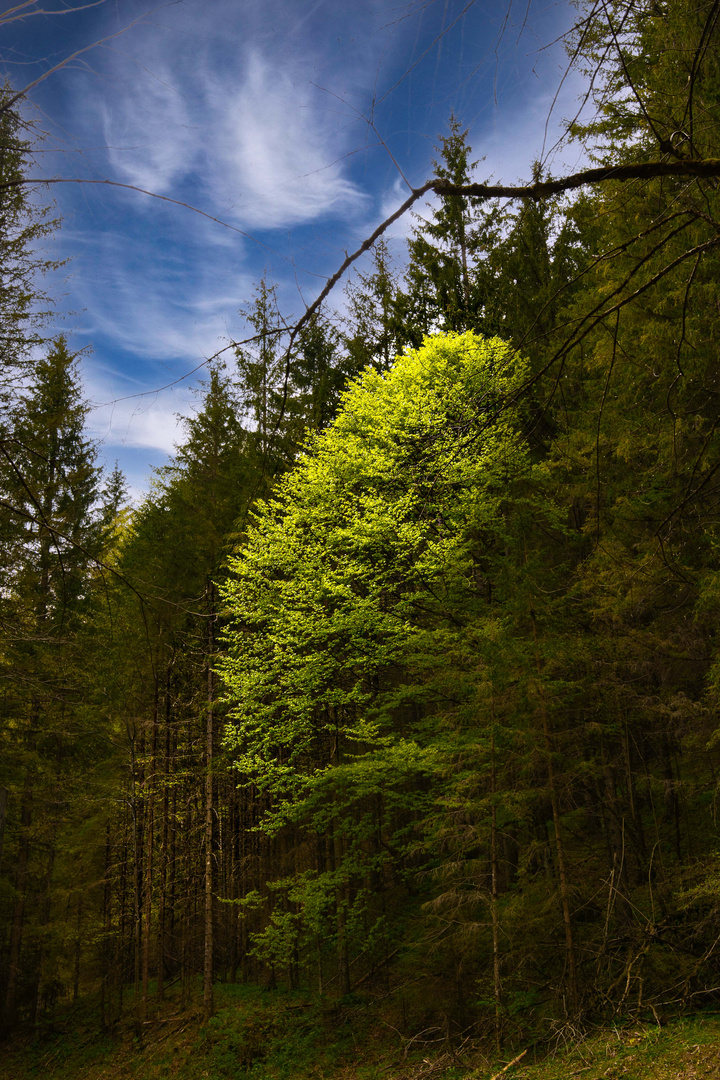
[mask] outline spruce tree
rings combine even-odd
[[[409,341],[417,348],[425,334],[440,332],[461,332],[470,329],[493,334],[497,327],[489,325],[487,315],[494,282],[486,258],[497,239],[498,221],[496,209],[484,207],[479,199],[462,195],[441,195],[438,206],[429,205],[430,214],[427,220],[416,214],[419,222],[408,245],[409,262],[405,275],[406,288],[397,303],[398,317],[404,322]],[[477,162],[471,160],[472,149],[458,119],[451,114],[448,135],[440,136],[439,159],[432,161],[436,178],[458,185],[471,183]]]
[[[282,329],[277,302],[277,286],[268,283],[265,273],[256,288],[253,300],[240,311],[257,335],[257,342],[250,346],[237,347],[235,351],[240,390],[241,405],[255,432],[254,439],[259,455],[267,462],[272,457],[282,456],[280,428],[285,421],[280,412],[285,398],[284,390],[285,366],[281,349]]]
[[[370,364],[380,371],[387,370],[404,347],[414,338],[412,328],[405,323],[407,303],[400,290],[387,243],[381,240],[373,247],[370,272],[358,272],[357,279],[346,288],[348,315],[344,343],[347,356],[346,366],[351,375],[357,375]]]
[[[57,337],[50,352],[36,364],[32,388],[11,412],[11,435],[5,447],[3,477],[5,513],[15,520],[22,552],[12,568],[20,592],[36,594],[38,617],[55,625],[61,624],[66,612],[71,615],[84,592],[89,567],[98,550],[99,528],[94,509],[99,477],[95,449],[83,430],[88,408],[82,397],[77,356],[69,353],[65,337]]]
[[[2,619],[2,652],[5,675],[0,736],[2,742],[0,783],[10,791],[7,828],[17,870],[5,895],[1,917],[7,927],[6,975],[2,989],[4,1027],[11,1026],[19,1012],[34,1017],[41,1001],[41,985],[48,954],[43,945],[53,908],[53,884],[59,840],[65,830],[66,855],[75,848],[71,833],[79,787],[90,780],[85,771],[89,759],[103,757],[96,742],[99,732],[88,733],[82,711],[84,681],[79,642],[90,601],[95,556],[99,555],[101,536],[95,504],[99,471],[95,463],[95,449],[83,430],[88,407],[82,398],[77,360],[60,336],[46,356],[35,364],[33,381],[11,412],[0,468],[2,522],[3,574],[0,607]],[[78,892],[71,903],[83,904]]]
[[[23,183],[32,149],[32,139],[22,137],[28,126],[15,108],[5,109],[0,107],[0,407],[7,406],[10,394],[18,388],[20,375],[32,362],[32,348],[42,342],[41,329],[47,315],[51,301],[41,282],[42,275],[58,266],[57,262],[47,258],[42,252],[41,241],[59,225],[58,220],[52,218],[50,208],[39,205],[30,197],[27,186]],[[12,93],[6,85],[0,96],[0,106]]]

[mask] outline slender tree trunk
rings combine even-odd
[[[140,1036],[142,1029],[140,1009],[141,974],[142,918],[142,831],[141,809],[137,795],[138,778],[135,748],[135,734],[133,731],[131,739],[131,803],[133,838],[134,885],[133,891],[134,909],[133,960],[134,1008],[136,1035]]]
[[[130,841],[130,830],[132,823],[130,808],[126,803],[125,811],[124,832],[119,874],[119,900],[120,908],[118,916],[118,929],[115,948],[115,965],[114,978],[117,989],[117,1018],[121,1018],[123,1007],[124,991],[126,976],[126,936],[127,914],[127,894],[129,875],[128,865]]]
[[[168,842],[169,834],[169,769],[170,747],[170,672],[168,667],[166,679],[165,698],[165,735],[163,761],[162,816],[162,833],[160,857],[157,945],[157,997],[161,1002],[164,998],[165,950],[165,938]]]
[[[27,786],[23,796],[20,817],[20,841],[16,879],[16,897],[13,913],[8,964],[8,975],[3,1022],[2,1026],[4,1030],[11,1030],[15,1020],[16,999],[17,987],[20,970],[20,959],[28,877],[29,845],[29,832],[31,821],[31,810],[32,790]]]
[[[497,810],[495,800],[496,786],[495,739],[494,730],[491,737],[491,753],[492,757],[491,774],[491,792],[492,798],[491,821],[491,911],[493,950],[493,977],[495,1012],[495,1027],[496,1049],[500,1050],[501,1020],[501,993],[499,937],[498,896],[498,854],[497,831]]]
[[[172,755],[171,768],[172,784],[170,832],[169,867],[170,882],[169,887],[170,921],[169,932],[169,955],[176,963],[177,951],[177,934],[176,929],[181,907],[181,899],[179,895],[177,870],[178,844],[177,816],[178,810],[178,784],[177,780],[178,768],[178,739],[177,724],[174,724],[172,734]]]
[[[570,1006],[573,1011],[577,1010],[579,997],[578,992],[577,975],[571,917],[569,903],[569,894],[562,836],[559,807],[552,764],[552,751],[546,716],[544,722],[544,730],[548,760],[548,780],[550,791],[561,898],[566,947],[566,957]]]
[[[143,919],[144,927],[142,961],[142,1000],[141,1013],[143,1022],[147,1021],[152,934],[152,912],[154,856],[156,766],[159,692],[158,679],[156,674],[154,685],[151,750],[149,767],[146,771],[144,788],[145,808],[144,909]]]
[[[346,883],[340,883],[336,890],[336,918],[338,973],[341,992],[343,996],[350,993],[350,976],[345,903],[347,895],[347,887]],[[342,839],[337,830],[333,829],[333,855],[334,869],[339,870],[342,865]]]
[[[100,1021],[101,1029],[104,1033],[108,1029],[107,1016],[107,1009],[110,965],[110,931],[111,921],[110,910],[111,888],[111,848],[110,823],[108,822],[106,828],[105,863],[103,883],[103,931],[101,955],[102,971],[100,997]]]
[[[205,884],[203,1008],[204,1022],[207,1023],[213,1014],[213,959],[214,953],[213,930],[213,785],[214,689],[212,668],[214,645],[214,587],[210,582],[207,587],[209,612],[208,623],[206,742],[205,829]]]
[[[154,824],[154,810],[151,793],[149,793],[147,809],[144,816],[145,822],[145,844],[143,901],[142,970],[142,984],[141,1017],[143,1023],[147,1018],[149,983],[152,911],[153,842]]]
[[[181,865],[184,865],[184,874],[181,874],[179,880],[183,895],[180,926],[181,985],[181,1008],[184,1008],[188,1000],[188,979],[191,956],[190,926],[195,913],[193,900],[197,887],[197,876],[194,871],[194,850],[192,844],[194,818],[191,793],[187,784],[183,788],[186,807],[184,817],[184,828],[181,832],[181,839],[179,844]]]
[[[52,892],[51,888],[55,857],[55,845],[51,844],[48,856],[48,862],[43,885],[43,895],[38,924],[40,932],[35,991],[33,1001],[31,1020],[37,1032],[39,1018],[42,1013],[42,996],[43,968],[46,950],[45,932],[50,920]]]
[[[0,787],[0,862],[2,857],[6,815],[9,794],[7,789],[3,787]]]
[[[73,993],[73,1003],[77,1002],[79,996],[82,943],[83,896],[81,892],[78,897],[74,951]]]
[[[467,241],[464,216],[464,212],[462,212],[460,227],[460,243],[462,274],[463,294],[466,309],[465,316],[465,325],[464,329],[467,329],[467,320],[469,315],[470,295],[470,289],[467,252]]]
[[[547,757],[548,782],[552,811],[558,872],[565,939],[565,947],[569,1002],[573,1013],[577,1011],[579,1000],[577,974],[567,878],[559,805],[553,766],[552,745],[549,729],[544,689],[542,680],[535,619],[533,615],[533,627],[536,663],[543,732]]]

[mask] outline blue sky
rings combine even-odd
[[[66,184],[51,189],[64,224],[53,242],[53,254],[71,260],[60,289],[58,326],[77,350],[91,345],[83,370],[92,426],[107,461],[119,460],[136,495],[146,489],[153,466],[162,465],[182,434],[176,417],[196,405],[192,390],[203,373],[175,382],[245,330],[239,311],[264,271],[278,284],[283,311],[296,318],[343,259],[408,193],[403,175],[415,186],[430,178],[434,145],[452,110],[469,130],[480,178],[508,182],[528,177],[532,160],[546,156],[551,173],[578,167],[577,150],[568,146],[548,157],[580,90],[576,77],[561,82],[567,61],[561,44],[549,45],[577,15],[571,4],[513,0],[413,0],[409,3],[360,0],[179,0],[154,6],[133,1],[29,0],[14,22],[0,15],[4,72],[18,89],[77,51],[106,38],[39,83],[28,95],[39,130],[47,133],[32,175],[118,181],[197,207],[225,225],[168,202],[116,187]],[[400,260],[411,221],[394,225],[391,241]],[[341,287],[332,300],[342,307]]]

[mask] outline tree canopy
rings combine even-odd
[[[469,135],[455,115],[438,139],[434,178],[407,205],[433,190],[438,201],[415,223],[402,264],[377,234],[368,265],[348,287],[341,314],[310,304],[301,325],[284,323],[273,282],[264,276],[242,308],[256,335],[230,348],[235,363],[212,367],[172,458],[138,508],[127,507],[121,474],[100,475],[75,356],[62,336],[36,355],[26,339],[11,369],[15,397],[2,399],[0,475],[0,810],[7,812],[0,878],[0,972],[5,1028],[51,1022],[59,1001],[95,1000],[106,1032],[130,1011],[139,1034],[159,1001],[176,990],[183,1006],[202,988],[204,1020],[210,1022],[217,979],[291,987],[342,1003],[359,990],[374,1004],[399,995],[408,1039],[432,1026],[512,1045],[559,1029],[718,1003],[717,935],[718,609],[718,159],[716,5],[617,0],[585,6],[570,47],[594,75],[595,114],[571,127],[593,161],[580,180],[548,178],[538,163],[529,182],[511,191],[474,183]]]

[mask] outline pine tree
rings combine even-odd
[[[70,354],[63,336],[55,340],[52,350],[36,364],[32,389],[11,412],[11,432],[4,449],[3,487],[5,512],[15,523],[17,558],[13,560],[12,572],[22,595],[36,594],[39,619],[60,626],[66,612],[73,612],[84,592],[89,564],[97,553],[99,535],[98,522],[93,511],[97,493],[99,470],[95,463],[95,449],[83,432],[88,408],[81,395],[77,356]]]
[[[255,437],[240,424],[237,389],[219,368],[211,369],[197,413],[184,421],[186,435],[170,465],[159,471],[153,491],[137,511],[121,545],[119,569],[136,591],[132,595],[120,585],[115,594],[113,623],[130,624],[113,651],[108,680],[117,685],[120,668],[123,700],[115,705],[125,730],[127,802],[132,808],[131,822],[118,822],[118,831],[129,836],[123,850],[125,892],[116,880],[114,915],[117,950],[130,952],[136,991],[136,1023],[143,1024],[150,1007],[150,978],[157,977],[157,997],[163,996],[165,974],[180,974],[184,987],[192,970],[204,970],[204,1011],[209,1018],[213,1007],[213,976],[235,947],[234,939],[217,935],[225,914],[214,898],[225,881],[226,866],[217,857],[218,829],[227,829],[227,805],[233,801],[223,781],[215,668],[220,613],[215,584],[226,575],[225,561],[264,480]],[[184,830],[177,830],[178,800],[188,808]],[[195,887],[203,898],[198,907],[190,898]],[[123,920],[119,912],[132,910],[132,918]]]
[[[442,331],[461,332],[471,329],[491,335],[498,329],[489,323],[487,309],[492,307],[493,276],[486,258],[497,240],[499,219],[495,208],[485,208],[477,198],[460,195],[441,196],[437,207],[430,207],[429,219],[420,219],[408,244],[409,262],[405,276],[406,287],[397,304],[398,315],[412,344],[417,348],[424,334]],[[448,135],[440,136],[439,159],[432,161],[436,178],[458,185],[470,183],[477,163],[471,160],[472,149],[458,119],[451,114]]]
[[[29,128],[14,108],[0,108],[0,406],[6,407],[11,393],[17,390],[20,373],[32,363],[31,348],[42,343],[41,328],[48,312],[50,299],[40,280],[44,273],[56,268],[60,264],[43,256],[40,242],[57,228],[58,220],[51,217],[50,209],[40,206],[28,197],[27,187],[20,182],[25,179],[27,162],[32,150],[31,140],[22,137],[23,129]],[[0,105],[12,94],[7,85],[0,94]]]
[[[256,288],[253,301],[244,307],[241,312],[250,326],[255,330],[258,340],[256,345],[235,348],[236,360],[240,386],[240,400],[244,413],[249,417],[255,433],[255,440],[260,456],[267,461],[270,454],[274,457],[281,456],[282,433],[279,429],[285,421],[280,412],[286,398],[285,375],[286,368],[280,347],[282,330],[277,302],[277,289],[264,274]]]
[[[346,367],[351,375],[357,375],[370,364],[380,371],[386,371],[414,336],[411,328],[407,326],[404,317],[406,302],[400,291],[387,244],[381,240],[373,247],[371,271],[366,273],[359,272],[355,281],[347,287],[348,326],[343,338],[347,355]]]
[[[90,600],[94,561],[100,550],[101,534],[95,507],[99,471],[95,464],[95,449],[83,430],[88,407],[82,399],[77,360],[60,336],[46,356],[35,364],[33,381],[11,413],[1,468],[3,568],[2,597],[2,654],[5,671],[0,782],[9,789],[8,828],[18,870],[2,917],[8,927],[3,1026],[11,1026],[19,1010],[34,1016],[40,1000],[43,971],[48,959],[43,943],[52,908],[53,881],[59,836],[73,821],[75,798],[88,758],[97,754],[96,734],[89,734],[81,717],[82,667],[78,646]]]
[[[333,418],[337,410],[340,394],[348,377],[348,366],[340,352],[341,336],[328,320],[319,312],[302,327],[291,357],[289,371],[290,381],[287,405],[289,435],[296,448],[302,444],[308,431],[321,431]]]

